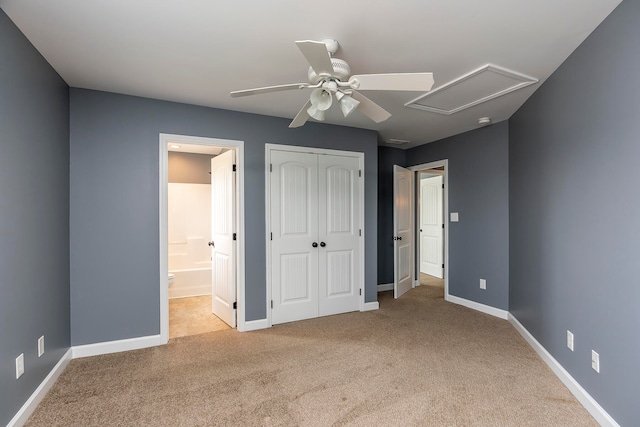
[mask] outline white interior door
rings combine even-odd
[[[443,279],[443,191],[442,187],[443,183],[443,176],[437,176],[420,179],[420,271],[423,273]]]
[[[318,218],[318,162],[316,154],[279,151],[271,151],[270,207],[272,240],[271,245],[272,324],[281,323],[309,318],[318,317],[319,312],[318,297],[318,253],[319,249]]]
[[[400,166],[394,165],[394,277],[394,297],[398,298],[413,287],[412,273],[414,264],[413,247],[413,216],[411,211],[413,204],[413,172]]]
[[[232,169],[235,162],[235,150],[230,150],[211,159],[211,202],[212,206],[211,229],[212,234],[210,243],[212,256],[212,313],[231,326],[236,328],[236,309],[234,308],[236,300],[236,270],[235,243],[232,235],[236,232],[235,215],[235,174]]]
[[[327,155],[318,155],[319,189],[318,193],[319,203],[319,246],[318,250],[319,276],[319,315],[322,316],[358,310],[360,299],[360,266],[359,221],[360,209],[359,160],[354,157]]]

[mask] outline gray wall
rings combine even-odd
[[[266,317],[265,248],[264,143],[271,143],[318,147],[365,152],[365,301],[377,301],[377,137],[374,131],[310,123],[298,129],[288,129],[289,120],[79,89],[71,89],[71,323],[72,344],[76,345],[158,334],[160,330],[159,318],[158,201],[158,133],[167,133],[241,140],[245,141],[245,206],[247,239],[246,258],[246,320],[262,319]]]
[[[211,177],[210,173],[211,167],[211,159],[216,156],[204,154],[173,152],[168,152],[168,182],[173,183],[188,183],[211,184]]]
[[[449,224],[449,291],[452,295],[504,310],[509,310],[509,204],[508,125],[506,121],[491,126],[479,129],[407,150],[407,167],[448,158],[449,212],[459,212],[460,222]],[[487,289],[482,291],[479,287],[479,278],[487,279]]]
[[[572,376],[623,426],[640,426],[638,399],[640,347],[638,331],[640,324],[640,285],[638,280],[640,245],[640,200],[638,188],[640,181],[640,86],[637,79],[640,74],[640,2],[628,0],[622,3],[544,84],[510,120],[510,307],[513,314]],[[590,368],[591,349],[599,352],[601,360],[600,375]],[[575,333],[575,352],[566,349],[566,329]]]
[[[394,283],[394,241],[391,239],[394,234],[393,220],[394,200],[393,175],[393,165],[404,166],[406,161],[406,151],[398,148],[393,147],[379,146],[378,149],[378,266],[377,270],[378,274],[378,284],[385,284]]]
[[[67,85],[46,62],[0,9],[0,271],[2,275],[0,288],[0,425],[6,425],[70,347],[69,324],[69,133],[68,114],[69,98]],[[15,357],[24,352],[25,362],[25,375],[15,380]],[[45,334],[45,353],[41,358],[37,358],[37,339]]]

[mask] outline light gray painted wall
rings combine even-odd
[[[394,283],[394,241],[391,239],[394,234],[393,219],[394,203],[393,170],[394,165],[404,166],[406,161],[406,151],[398,148],[393,147],[379,146],[378,149],[378,266],[377,270],[378,274],[378,284],[385,284]]]
[[[6,425],[70,347],[69,324],[69,124],[68,120],[69,94],[67,85],[48,64],[0,9],[0,271],[2,275],[0,288],[0,425]],[[15,380],[15,357],[24,352],[25,362],[25,375]],[[45,334],[45,353],[41,358],[37,358],[37,339]]]
[[[245,206],[247,239],[246,258],[246,303],[247,321],[266,317],[265,246],[264,143],[270,143],[317,147],[365,152],[365,301],[377,301],[377,137],[374,131],[310,123],[298,129],[288,129],[289,120],[79,89],[71,90],[71,328],[73,345],[85,344],[158,334],[160,330],[158,235],[158,134],[166,133],[241,140],[245,141]]]
[[[508,125],[506,121],[491,126],[479,129],[407,150],[407,167],[448,158],[449,212],[459,212],[459,223],[449,223],[449,291],[452,295],[504,310],[509,310],[509,238]],[[487,289],[482,291],[479,287],[479,278],[487,279]]]
[[[640,74],[640,2],[625,0],[590,36],[510,120],[510,307],[513,314],[621,426],[640,426],[640,411],[638,404],[640,345],[638,329],[640,322],[639,256],[640,252],[640,86],[637,79]],[[591,370],[590,360],[592,348],[601,355],[601,374]],[[575,336],[575,352],[566,349],[566,330],[571,330]]]

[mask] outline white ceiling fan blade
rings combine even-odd
[[[325,44],[326,43],[314,41],[307,40],[303,41],[297,41],[295,42],[313,69],[318,75],[325,74],[331,75],[334,71],[330,55]]]
[[[302,108],[295,117],[288,127],[290,128],[294,128],[299,127],[305,124],[306,122],[310,117],[308,113],[307,114],[307,109],[312,105],[311,101],[308,101]]]
[[[295,83],[291,84],[272,86],[244,90],[234,91],[230,92],[230,96],[234,98],[239,97],[259,94],[272,92],[307,88],[309,85],[306,83]]]
[[[353,82],[357,80],[359,84],[353,87],[359,90],[383,90],[406,91],[416,91],[425,92],[430,91],[434,83],[433,73],[393,73],[389,74],[372,74],[354,75],[348,81]]]
[[[354,90],[351,95],[354,99],[360,102],[360,103],[356,109],[368,117],[375,122],[378,123],[385,121],[392,115],[377,104],[369,99],[363,95]]]

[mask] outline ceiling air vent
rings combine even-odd
[[[387,142],[385,143],[392,145],[403,145],[408,143],[411,142],[407,140],[395,139],[389,139],[385,141]]]

